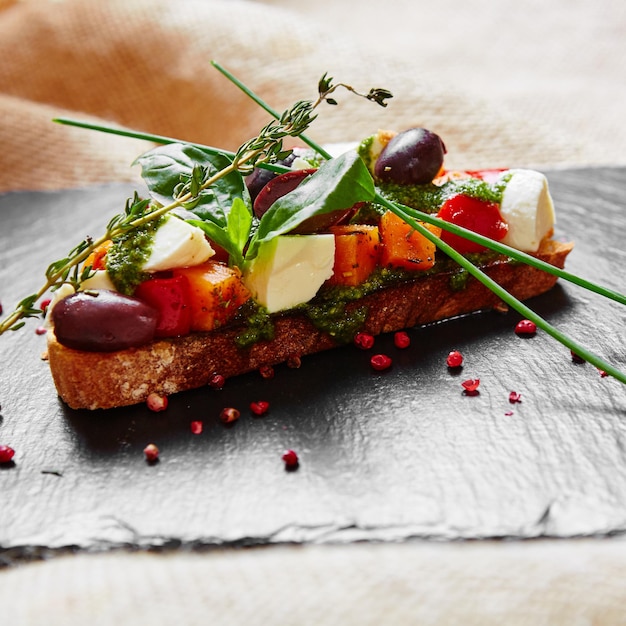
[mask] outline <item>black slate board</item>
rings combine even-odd
[[[568,351],[541,332],[532,339],[520,339],[513,332],[517,314],[479,314],[409,331],[413,345],[402,352],[393,347],[392,337],[378,338],[376,349],[395,358],[392,370],[375,374],[368,365],[369,354],[352,346],[305,358],[300,369],[277,368],[275,378],[265,381],[256,372],[230,381],[222,391],[203,389],[173,397],[166,413],[151,413],[143,406],[104,412],[71,411],[57,399],[46,363],[39,358],[46,345],[33,320],[23,330],[0,337],[0,442],[16,449],[15,463],[0,470],[0,558],[40,549],[181,546],[256,545],[283,542],[337,542],[368,540],[565,537],[622,533],[626,528],[626,388],[616,380],[602,377],[592,366],[573,363]],[[95,234],[134,190],[125,184],[50,193],[12,193],[0,197],[0,298],[6,313],[18,299],[38,288],[47,262],[59,257],[87,234]],[[626,169],[579,169],[548,173],[558,212],[557,236],[577,241],[567,269],[618,290],[625,290]],[[551,292],[530,302],[537,312],[626,370],[625,308],[562,282]],[[467,358],[461,373],[453,376],[445,366],[445,356],[455,347]],[[286,472],[280,457],[285,447],[297,450],[302,461],[297,471]],[[223,406],[239,407],[243,417],[229,428],[217,419]],[[267,400],[272,407],[265,417],[252,417],[247,407],[253,400]],[[146,464],[141,450],[152,441],[162,450],[157,465]],[[480,377],[480,395],[471,398],[462,393],[461,381]],[[190,422],[203,420],[203,434],[191,434]],[[509,391],[520,392],[522,403],[509,404]]]

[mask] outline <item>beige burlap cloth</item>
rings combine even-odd
[[[360,89],[383,85],[396,95],[387,110],[342,94],[340,107],[323,109],[310,134],[321,142],[356,140],[380,127],[400,129],[420,123],[441,134],[449,149],[448,164],[453,167],[573,164],[626,159],[622,145],[596,146],[599,135],[593,119],[611,120],[589,116],[584,127],[566,114],[582,99],[552,97],[545,83],[551,75],[516,97],[506,76],[476,62],[473,70],[464,71],[461,41],[473,49],[491,47],[486,59],[496,59],[520,44],[486,37],[497,30],[458,22],[455,32],[441,31],[449,43],[447,56],[434,46],[431,22],[438,14],[407,2],[392,2],[381,10],[381,30],[372,29],[377,10],[373,2],[361,2],[356,17],[350,3],[314,3],[303,13],[273,5],[288,3],[194,0],[0,0],[0,24],[0,190],[74,187],[102,181],[135,179],[137,171],[130,168],[131,161],[148,146],[141,142],[53,125],[52,117],[94,118],[136,129],[233,149],[254,134],[268,118],[209,65],[212,58],[226,66],[280,111],[299,99],[314,98],[318,78],[325,72]],[[474,75],[481,89],[458,88],[465,75]],[[494,7],[499,23],[505,24],[508,0]],[[494,24],[476,6],[477,24]],[[523,25],[524,43],[533,41],[537,34]],[[613,140],[625,136],[620,124],[615,118]],[[611,67],[626,59],[608,50]],[[606,98],[608,112],[616,117],[614,98]],[[368,19],[368,37],[357,38]],[[619,31],[619,24],[609,13],[610,27]],[[455,24],[445,15],[439,15],[442,24]],[[336,18],[325,20],[326,10]],[[588,93],[598,94],[592,83]]]
[[[322,0],[304,5],[234,0],[0,0],[0,190],[53,189],[138,179],[130,163],[150,144],[52,124],[54,116],[101,120],[135,129],[234,149],[269,119],[210,66],[211,58],[221,62],[280,111],[297,100],[314,97],[318,79],[325,72],[358,88],[386,87],[396,95],[386,110],[342,93],[339,106],[323,109],[309,134],[321,142],[356,140],[378,129],[424,125],[441,134],[449,150],[448,165],[458,167],[626,163],[622,106],[626,3],[618,1],[587,3],[500,0],[491,4],[454,1],[426,7],[415,1],[341,3]],[[626,545],[613,541],[376,545],[287,547],[163,555],[118,553],[59,557],[43,563],[25,564],[0,571],[0,620],[8,624],[380,624],[583,625],[626,624]],[[523,83],[511,82],[525,53],[529,54]],[[497,63],[510,58],[511,74]],[[520,22],[517,39],[510,29]]]

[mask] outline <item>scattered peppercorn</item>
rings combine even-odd
[[[607,372],[603,370],[599,370],[600,376],[604,378],[609,376]]]
[[[225,378],[223,375],[215,373],[210,378],[208,382],[209,386],[215,389],[222,389],[225,384]]]
[[[269,409],[269,402],[260,400],[262,401],[255,401],[250,404],[250,409],[252,413],[256,416],[261,416],[265,414]]]
[[[299,369],[301,366],[301,357],[297,355],[291,355],[287,360],[287,367],[291,368],[292,369]]]
[[[401,349],[405,349],[409,347],[411,343],[411,339],[407,332],[403,331],[399,331],[394,334],[394,344],[397,348]]]
[[[47,333],[47,329],[43,326],[39,326],[35,329],[35,333],[38,335],[44,335]]]
[[[223,423],[227,424],[232,423],[239,419],[240,415],[240,411],[238,409],[231,407],[226,407],[221,410],[220,415],[220,419]]]
[[[284,452],[282,456],[282,459],[287,469],[294,469],[298,467],[299,463],[299,459],[297,453],[293,450],[289,449]]]
[[[458,350],[454,350],[449,353],[446,359],[446,363],[449,368],[458,368],[462,366],[464,358],[462,354]]]
[[[480,379],[468,379],[461,383],[463,388],[466,395],[478,395],[478,388],[480,384]]]
[[[146,446],[143,451],[146,461],[150,463],[154,463],[159,460],[159,450],[156,445],[151,443]]]
[[[392,365],[392,360],[389,356],[382,354],[376,354],[371,357],[370,362],[372,368],[377,371],[381,371],[389,369]]]
[[[374,336],[368,333],[362,332],[358,332],[354,338],[354,344],[361,349],[366,350],[370,349],[373,347],[375,340]]]
[[[7,464],[11,462],[14,456],[15,452],[12,448],[6,445],[0,445],[0,464]]]
[[[509,395],[509,400],[510,404],[521,403],[522,399],[521,398],[521,394],[515,391],[511,391]]]
[[[51,302],[51,300],[52,299],[48,298],[43,300],[40,303],[40,307],[44,315],[45,315],[49,306]]]
[[[518,322],[515,328],[515,333],[520,336],[531,336],[536,334],[537,328],[536,324],[529,320],[525,319]]]
[[[154,412],[158,412],[166,410],[168,406],[168,399],[166,395],[162,395],[155,392],[151,392],[147,397],[146,402],[148,409]]]
[[[190,428],[192,433],[195,434],[201,434],[203,430],[203,422],[201,421],[195,420],[190,423]]]
[[[574,363],[581,364],[585,362],[584,359],[573,351],[570,352],[572,360]]]
[[[262,378],[266,379],[270,379],[274,377],[275,371],[274,373],[274,368],[270,365],[264,365],[259,368],[259,372]]]

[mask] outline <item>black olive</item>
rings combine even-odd
[[[51,316],[57,341],[67,347],[78,350],[106,352],[141,346],[151,341],[154,337],[159,315],[156,309],[135,298],[112,291],[111,290],[77,292],[61,300],[54,305]]]
[[[430,183],[436,177],[442,166],[446,149],[440,137],[434,133],[424,128],[413,128],[402,132],[393,137],[384,148],[378,158],[375,165],[375,176],[379,181],[404,185],[414,185]]]

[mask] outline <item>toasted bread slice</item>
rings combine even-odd
[[[53,379],[60,397],[73,409],[105,409],[141,403],[153,392],[167,395],[207,385],[215,373],[228,378],[334,347],[339,344],[330,335],[317,329],[303,313],[292,312],[275,316],[275,333],[272,341],[260,341],[245,349],[237,347],[236,340],[243,327],[230,327],[216,331],[154,341],[145,346],[107,353],[78,351],[59,344],[51,330],[48,337],[48,358]],[[356,302],[350,306],[366,306],[368,311],[363,330],[373,335],[394,331],[477,311],[496,308],[501,302],[497,296],[475,279],[469,278],[463,289],[452,290],[449,271],[418,276],[414,280],[385,288]],[[521,300],[542,294],[554,286],[557,279],[553,275],[521,263],[510,262],[503,258],[487,265],[483,270],[510,293]],[[535,256],[561,269],[574,244],[545,240]]]

